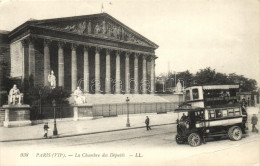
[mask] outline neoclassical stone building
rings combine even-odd
[[[52,69],[57,80],[57,85],[63,87],[68,90],[74,91],[78,85],[83,89],[85,93],[103,93],[107,94],[114,93],[118,94],[123,93],[140,93],[144,94],[149,93],[154,93],[155,89],[155,61],[156,57],[155,50],[159,47],[154,43],[125,25],[108,14],[104,13],[99,14],[43,20],[30,20],[11,31],[8,35],[10,46],[11,77],[17,77],[21,76],[22,81],[31,76],[35,85],[48,85],[48,76]]]

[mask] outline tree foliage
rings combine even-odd
[[[57,104],[64,102],[70,95],[70,93],[62,88],[63,87],[57,87],[53,89],[52,89],[48,86],[35,86],[33,82],[34,82],[34,79],[31,77],[28,78],[30,79],[25,79],[24,82],[23,86],[24,88],[24,103],[32,105],[38,105],[38,104],[41,99],[41,104],[46,105],[52,105],[52,101],[55,100]]]
[[[239,84],[242,91],[254,91],[258,89],[256,80],[247,78],[242,75],[238,75],[234,73],[228,74],[223,73],[219,72],[215,72],[217,71],[208,67],[207,68],[201,69],[195,74],[190,73],[190,71],[188,70],[182,72],[174,73],[169,73],[166,79],[166,86],[168,87],[172,85],[173,87],[175,83],[171,83],[176,81],[176,82],[180,79],[184,81],[185,83],[185,87],[187,87],[197,85],[214,85],[235,84]]]
[[[42,87],[38,86],[40,87],[32,87],[26,91],[25,100],[26,103],[33,105],[38,105],[39,101],[40,100],[41,100],[41,104],[46,105],[52,105],[52,101],[55,100],[56,104],[60,104],[66,100],[70,95],[70,93],[62,88],[63,87],[57,87],[53,89],[49,88],[51,87],[44,86],[46,87]]]

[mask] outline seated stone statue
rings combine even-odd
[[[74,94],[74,102],[77,104],[82,104],[86,103],[86,95],[85,97],[83,93],[80,89],[80,87],[76,87],[78,88],[74,91],[73,96]]]
[[[9,95],[9,104],[11,104],[15,105],[18,99],[18,105],[21,105],[22,100],[23,96],[22,92],[21,94],[20,91],[15,84],[14,84],[12,89],[10,90]]]

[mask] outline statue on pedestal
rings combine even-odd
[[[182,93],[182,86],[180,82],[180,80],[178,80],[178,82],[176,86],[176,93]]]
[[[16,84],[14,84],[12,89],[11,89],[9,93],[9,97],[8,101],[9,99],[9,104],[15,105],[17,102],[18,99],[18,105],[21,105],[21,101],[23,96],[22,92],[21,94],[20,91],[17,87]]]
[[[85,97],[83,93],[80,89],[80,87],[76,87],[78,88],[74,91],[73,96],[74,94],[74,102],[77,104],[82,104],[86,103],[86,95]]]
[[[52,69],[51,74],[48,75],[48,81],[50,84],[51,89],[54,89],[56,86],[56,78]]]

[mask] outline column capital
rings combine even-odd
[[[128,59],[131,53],[127,51],[126,50],[125,55]]]
[[[136,57],[137,59],[140,55],[140,53],[134,52],[135,59]]]
[[[90,48],[90,46],[86,45],[84,45],[84,51],[88,51]]]
[[[106,48],[106,55],[110,54],[112,51],[112,49],[108,48]]]
[[[116,54],[119,54],[119,56],[122,52],[120,49],[118,50],[116,50]]]
[[[151,60],[155,60],[156,58],[157,57],[153,54],[150,55]]]
[[[65,44],[66,43],[62,41],[58,41],[58,48],[63,48]]]
[[[142,58],[145,59],[150,55],[147,54],[143,54]]]
[[[36,39],[35,37],[31,36],[30,35],[27,39],[29,43],[34,44],[34,43]]]
[[[103,49],[100,47],[95,47],[95,53],[101,53],[99,52]]]
[[[71,45],[71,49],[73,50],[77,50],[76,49],[78,46],[78,44],[72,43]]]
[[[49,46],[49,45],[51,42],[51,40],[45,39],[44,40],[44,46]]]
[[[27,43],[25,39],[23,40],[21,40],[22,46],[24,47]]]
[[[8,48],[0,47],[0,54],[5,53],[9,50]]]

